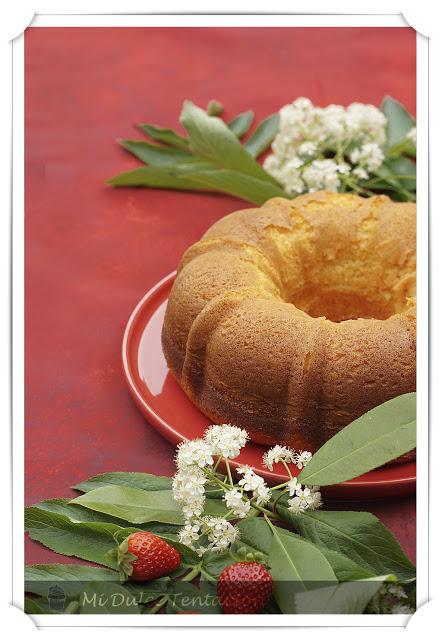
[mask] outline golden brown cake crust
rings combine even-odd
[[[247,429],[254,441],[266,444],[283,444],[315,450],[341,428],[375,406],[395,396],[415,390],[415,204],[393,202],[385,195],[364,199],[355,195],[319,192],[289,200],[274,198],[260,208],[237,211],[216,222],[183,256],[168,303],[163,331],[163,349],[169,366],[187,395],[208,417],[217,422],[229,422]]]

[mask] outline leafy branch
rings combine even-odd
[[[30,613],[155,613],[165,610],[172,614],[187,610],[203,613],[221,613],[216,597],[216,580],[224,568],[239,560],[262,562],[268,566],[274,582],[273,599],[265,613],[362,613],[369,607],[383,613],[381,595],[376,602],[372,599],[388,584],[401,583],[394,592],[412,594],[415,577],[415,569],[390,531],[372,513],[322,510],[295,513],[290,508],[286,487],[290,480],[272,488],[276,498],[266,510],[254,504],[247,517],[235,523],[240,535],[226,552],[209,551],[201,557],[191,548],[179,541],[178,533],[183,520],[180,506],[173,498],[171,478],[142,473],[111,472],[87,479],[74,487],[83,494],[73,500],[61,499],[43,501],[26,509],[25,526],[30,538],[67,557],[73,556],[102,566],[62,564],[33,565],[26,567],[26,610]],[[415,393],[410,393],[391,400],[377,407],[343,429],[314,455],[298,477],[302,482],[333,484],[359,475],[399,456],[415,446]],[[178,550],[182,563],[172,575],[142,583],[120,583],[115,544],[136,531],[151,531]],[[216,465],[206,485],[205,515],[232,517],[220,495],[233,486],[234,480],[229,465]],[[61,609],[56,597],[50,598],[50,587],[64,594]]]
[[[228,122],[221,119],[222,107],[217,101],[210,102],[206,111],[185,100],[179,120],[187,134],[183,135],[170,128],[161,128],[151,124],[140,124],[137,128],[152,140],[117,140],[122,147],[144,163],[142,167],[116,175],[107,182],[114,187],[145,187],[149,188],[226,193],[258,205],[273,197],[293,198],[274,177],[265,171],[257,159],[268,150],[278,132],[280,119],[279,113],[273,114],[261,121],[245,142],[240,140],[251,131],[254,115],[252,111],[243,112]],[[410,129],[415,126],[415,120],[398,101],[386,96],[380,108],[387,118],[385,153],[384,162],[378,170],[369,175],[368,179],[360,180],[353,176],[341,176],[342,190],[369,196],[378,193],[386,193],[396,200],[416,201],[416,147],[408,136]],[[344,159],[347,149],[341,149],[337,155]]]

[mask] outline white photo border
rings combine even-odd
[[[24,549],[22,545],[24,492],[24,42],[22,34],[13,41],[13,322],[13,414],[14,418],[13,441],[13,605],[24,610]],[[428,68],[429,40],[417,33],[417,66],[416,71],[419,162],[417,168],[417,252],[418,260],[417,275],[419,302],[418,309],[417,402],[417,542],[417,604],[422,605],[429,600],[428,497],[428,207],[429,200],[428,185]],[[241,15],[209,14],[75,15],[36,14],[31,27],[158,27],[162,26],[235,27],[322,27],[409,27],[401,14],[379,15],[341,15],[245,14]],[[234,626],[317,626],[404,627],[411,617],[407,615],[268,615],[235,615]],[[105,616],[32,615],[32,619],[39,628],[52,627],[101,627],[178,626],[174,616],[109,615]],[[221,626],[233,624],[231,619],[221,615],[206,615],[180,618],[179,626]]]

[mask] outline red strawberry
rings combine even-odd
[[[218,580],[217,593],[220,604],[225,614],[253,614],[258,613],[262,610],[269,600],[272,593],[273,581],[271,576],[263,565],[257,562],[238,562],[226,567],[222,572]]]
[[[178,551],[164,540],[150,532],[141,531],[132,534],[125,539],[118,547],[118,563],[120,571],[120,575],[123,581],[129,577],[134,581],[145,581],[150,580],[170,574],[179,567],[181,561],[181,557]]]

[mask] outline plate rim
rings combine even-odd
[[[178,271],[175,270],[163,277],[144,294],[132,311],[126,324],[123,336],[121,352],[124,375],[130,391],[141,412],[147,414],[152,421],[151,426],[157,430],[170,442],[165,433],[173,434],[176,440],[173,444],[183,441],[183,435],[157,414],[140,392],[137,386],[136,379],[133,374],[130,362],[129,350],[132,336],[137,325],[137,321],[148,301],[169,285],[175,278]],[[366,490],[382,486],[391,486],[415,488],[416,482],[416,471],[413,476],[396,479],[370,480],[359,480],[358,478],[333,485],[324,486],[323,490],[338,488],[348,490],[361,488]],[[257,469],[262,475],[272,480],[278,481],[285,478],[278,473],[273,473],[266,470]],[[404,464],[414,464],[416,470],[416,460]],[[367,497],[361,492],[360,499]],[[233,467],[239,464],[232,461]]]

